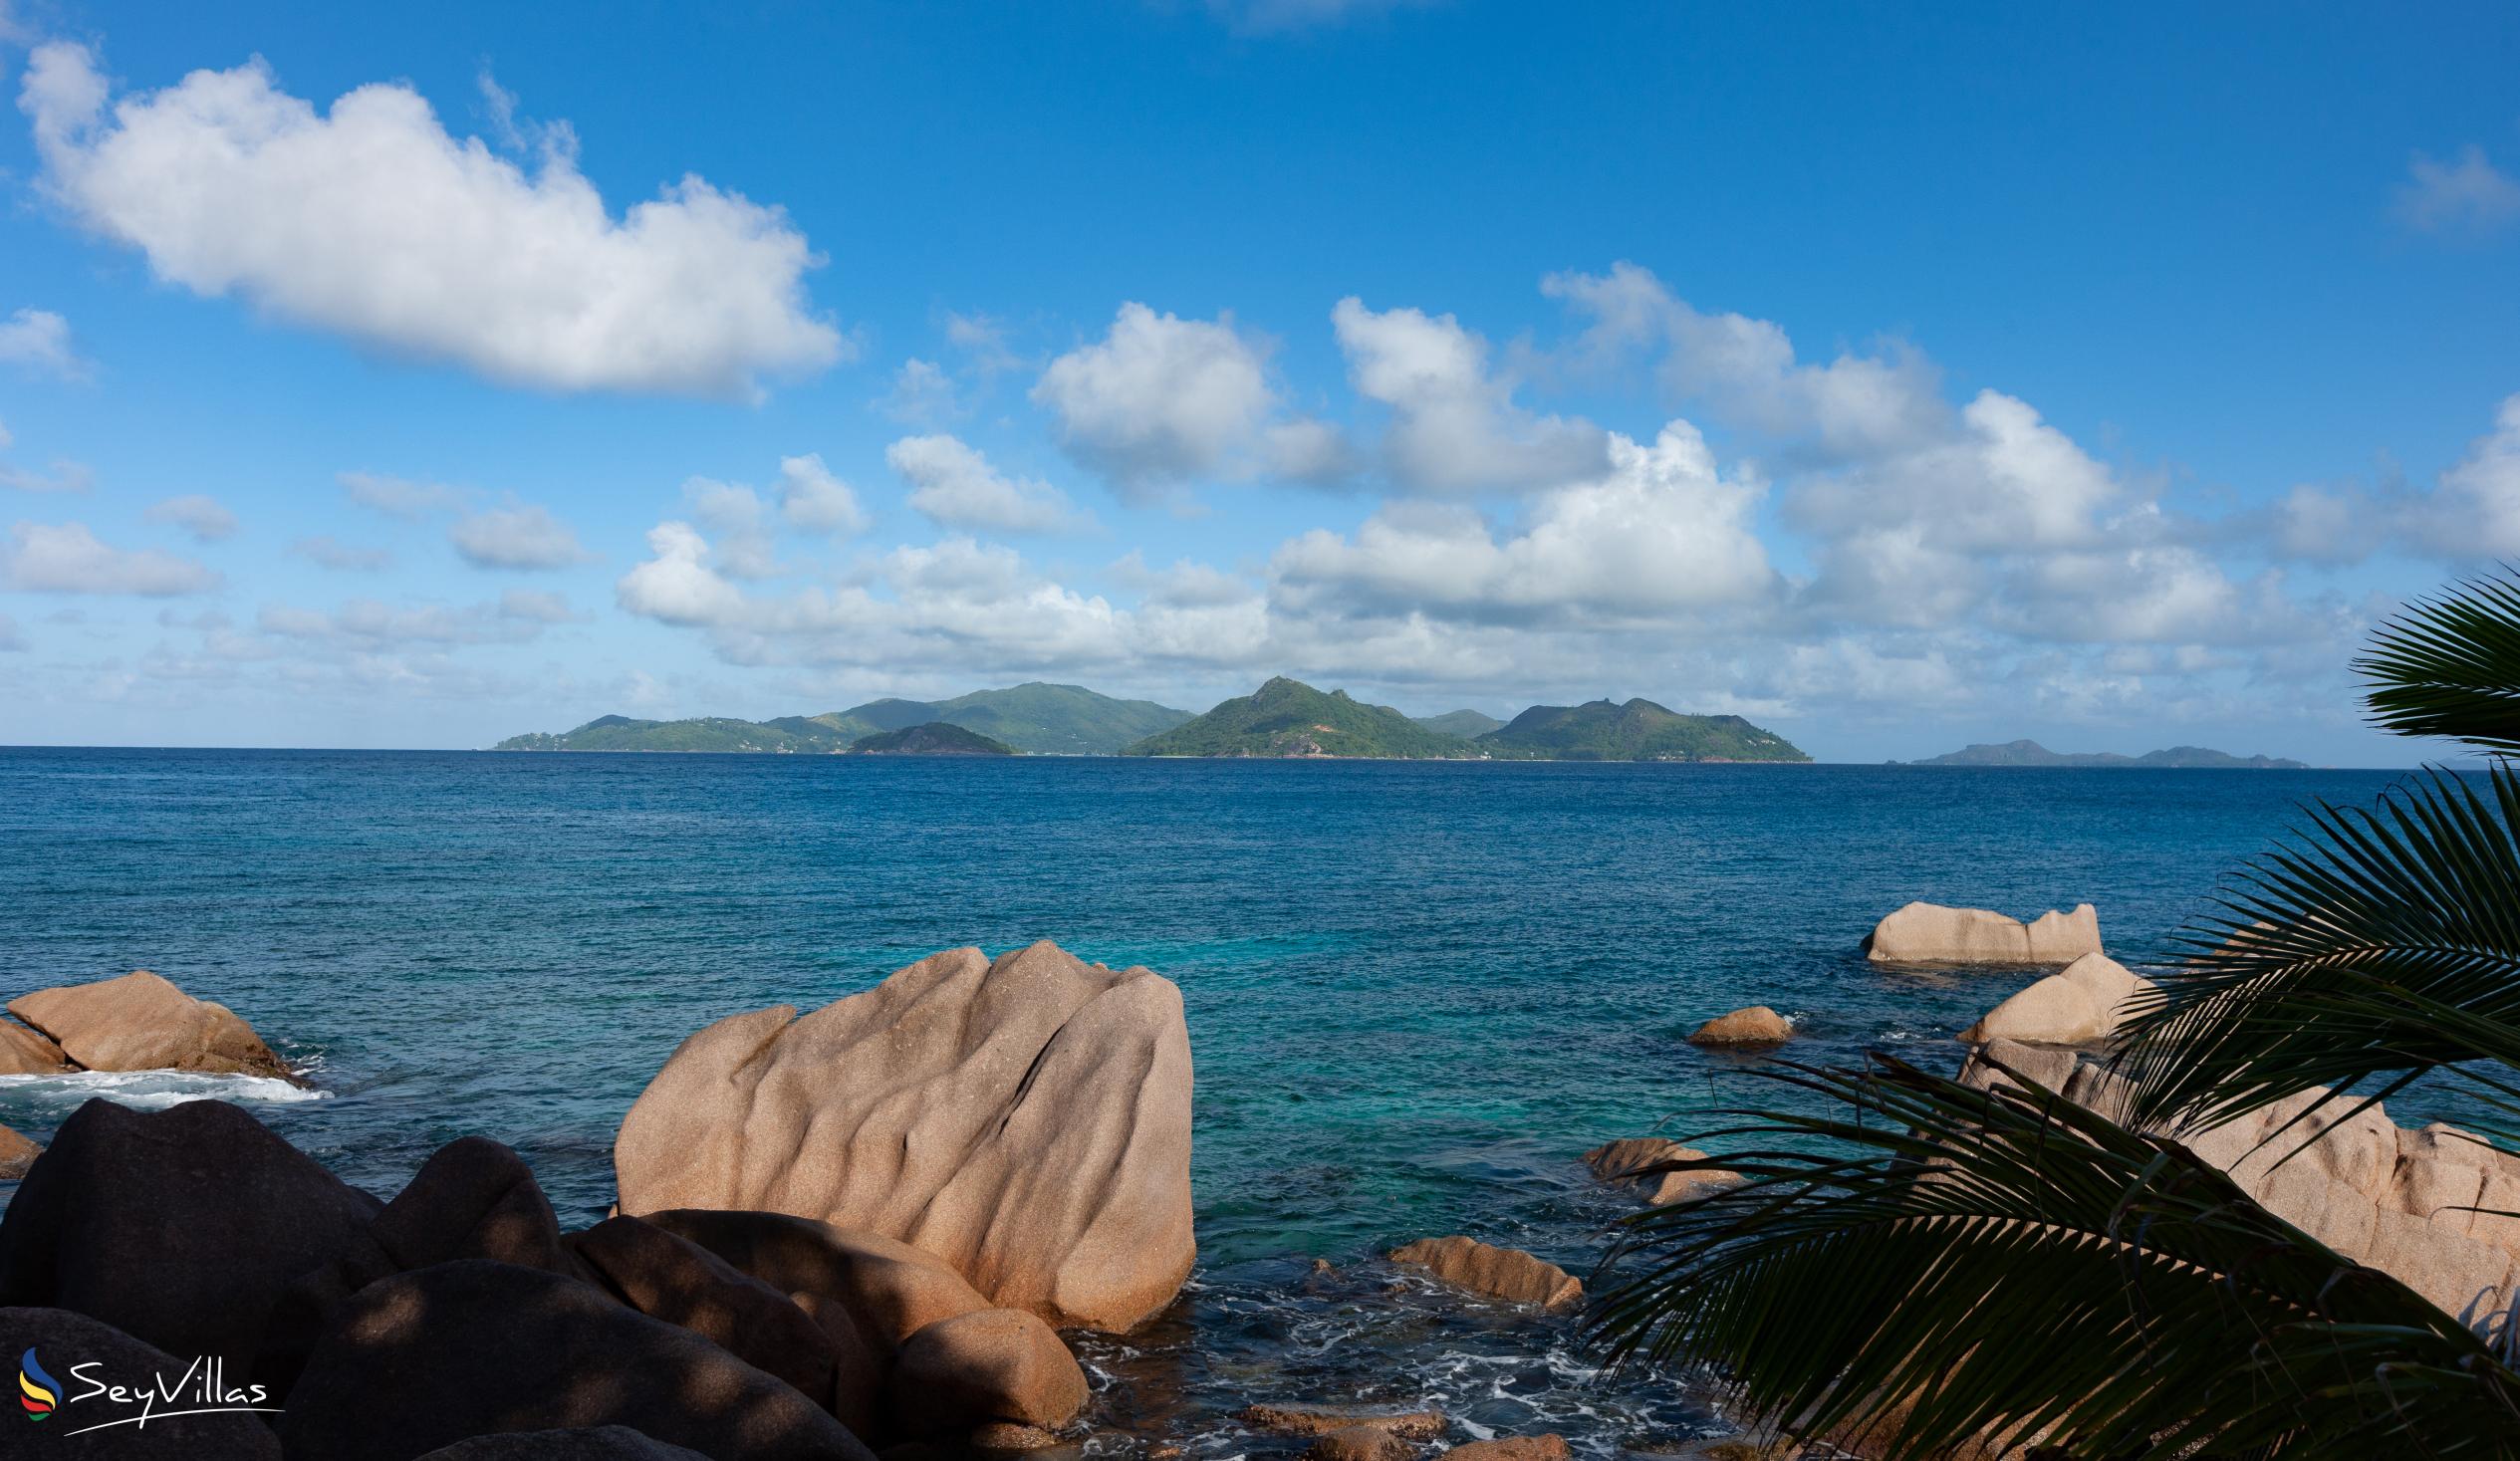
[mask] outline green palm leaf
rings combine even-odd
[[[1869,1454],[1921,1459],[1990,1435],[2101,1458],[2280,1454],[2291,1459],[2520,1455],[2520,1380],[2482,1339],[2392,1278],[2342,1258],[2255,1204],[2226,1177],[2176,1144],[2136,1133],[2039,1090],[1979,1092],[1879,1056],[1857,1073],[1784,1067],[1773,1078],[1834,1104],[1844,1115],[1738,1112],[1743,1124],[1689,1139],[1717,1153],[1670,1169],[1729,1169],[1747,1178],[1739,1187],[1633,1219],[1591,1320],[1613,1357],[1716,1365],[1751,1419],[1809,1437],[1860,1432]]]
[[[2474,1124],[2511,1140],[2520,1135],[2520,775],[2498,763],[2483,782],[2434,771],[2391,791],[2372,809],[2313,808],[2308,832],[2243,866],[2223,892],[2220,909],[2187,931],[2188,962],[2163,974],[2131,1028],[2125,1068],[2138,1085],[2136,1115],[2146,1124],[2176,1120],[2210,1123],[2315,1086],[2378,1099],[2419,1075],[2436,1070],[2469,1088],[2480,1113]]]
[[[2505,578],[2473,580],[2436,599],[2419,601],[2376,630],[2371,648],[2355,667],[2375,682],[2367,697],[2378,722],[2400,735],[2453,737],[2498,753],[2520,753],[2520,581]]]

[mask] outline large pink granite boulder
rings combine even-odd
[[[996,1307],[1028,1310],[1054,1325],[1125,1331],[1171,1302],[1194,1259],[1189,1175],[1191,1061],[1179,990],[1151,971],[1085,964],[1046,940],[992,961],[972,947],[936,954],[805,1017],[786,1005],[720,1020],[685,1041],[630,1110],[615,1145],[622,1212],[636,1216],[676,1208],[760,1209],[898,1239],[947,1262]]]
[[[2077,905],[2070,913],[2051,910],[2028,923],[1991,910],[1949,907],[1913,900],[1881,920],[1863,946],[1873,962],[1931,965],[2067,965],[2087,954],[2102,952],[2097,915],[2091,903]]]
[[[38,990],[8,1004],[7,1012],[53,1042],[72,1062],[91,1071],[120,1072],[163,1069],[295,1079],[291,1071],[243,1020],[221,1005],[193,998],[159,975],[141,970],[110,980]]]

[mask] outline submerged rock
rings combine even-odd
[[[1443,1433],[1447,1421],[1440,1412],[1430,1409],[1393,1412],[1343,1406],[1295,1404],[1254,1404],[1236,1413],[1235,1418],[1256,1430],[1291,1436],[1320,1436],[1355,1427],[1376,1427],[1410,1440],[1432,1440]]]
[[[1416,1448],[1387,1428],[1371,1425],[1357,1425],[1329,1432],[1318,1437],[1302,1454],[1306,1461],[1409,1461],[1416,1453]]]
[[[2096,913],[2091,903],[2078,904],[2070,913],[2051,910],[2028,923],[1985,909],[1949,907],[1913,900],[1881,920],[1864,942],[1865,953],[1875,962],[1909,964],[2066,965],[2085,955],[2103,951]]]
[[[1705,1159],[1707,1154],[1659,1136],[1616,1140],[1587,1152],[1584,1159],[1596,1178],[1606,1183],[1633,1189],[1648,1206],[1662,1207],[1740,1182],[1736,1173],[1713,1169],[1658,1171],[1653,1169],[1667,1162]]]
[[[1422,1268],[1449,1285],[1488,1298],[1555,1311],[1573,1307],[1583,1299],[1582,1283],[1561,1269],[1523,1251],[1493,1246],[1462,1236],[1418,1240],[1391,1252],[1388,1256],[1395,1263]]]
[[[309,1461],[406,1461],[475,1435],[616,1426],[722,1461],[873,1461],[864,1444],[811,1398],[686,1330],[634,1312],[580,1280],[508,1264],[461,1260],[386,1278],[354,1295],[312,1354],[280,1424],[288,1454]]]
[[[1793,1039],[1794,1024],[1769,1006],[1754,1006],[1734,1011],[1707,1021],[1688,1037],[1689,1043],[1705,1047],[1743,1047],[1781,1044]]]
[[[263,1339],[266,1320],[281,1294],[298,1276],[333,1263],[360,1246],[380,1203],[344,1183],[232,1103],[191,1100],[150,1113],[92,1098],[65,1120],[0,1219],[0,1304],[72,1308],[177,1356],[222,1356],[242,1376]]]
[[[1965,1043],[1978,1044],[1997,1039],[2054,1046],[2088,1046],[2106,1043],[2135,1011],[2137,998],[2157,988],[2152,981],[2133,973],[2102,953],[2084,954],[2059,973],[2039,980],[1997,1005],[1958,1037]]]
[[[296,1080],[295,1076],[248,1025],[222,1005],[195,999],[156,974],[141,970],[115,979],[36,991],[8,1004],[7,1012],[56,1044],[68,1058],[87,1070],[113,1072],[166,1069]]]
[[[1088,965],[1045,941],[990,961],[976,948],[938,953],[802,1019],[787,1005],[726,1018],[686,1039],[630,1110],[615,1146],[622,1212],[636,1216],[676,1208],[758,1209],[900,1239],[946,1261],[996,1306],[1029,1310],[1054,1324],[1123,1332],[1171,1302],[1194,1259],[1189,1178],[1191,1059],[1178,988],[1148,971]]]
[[[1566,1461],[1571,1454],[1569,1446],[1563,1436],[1554,1432],[1531,1436],[1502,1437],[1465,1443],[1443,1453],[1453,1461]]]
[[[262,1415],[243,1412],[155,1416],[145,1425],[122,1425],[75,1436],[66,1432],[139,1413],[138,1406],[117,1406],[104,1397],[85,1396],[88,1387],[70,1372],[75,1363],[109,1382],[147,1388],[161,1376],[173,1383],[196,1358],[177,1357],[91,1317],[59,1308],[0,1307],[0,1352],[13,1361],[32,1355],[55,1382],[47,1385],[29,1372],[25,1384],[50,1392],[45,1401],[23,1386],[16,1414],[5,1421],[9,1433],[24,1436],[30,1420],[43,1426],[28,1439],[0,1448],[13,1455],[80,1461],[281,1461],[282,1446]],[[31,1402],[50,1405],[50,1413],[38,1415]],[[158,1403],[158,1412],[190,1407]],[[250,1400],[246,1402],[278,1406],[278,1399]]]

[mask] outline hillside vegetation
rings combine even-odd
[[[860,739],[849,748],[853,754],[870,755],[1009,756],[1018,754],[1012,746],[961,726],[945,722],[929,722],[878,733]]]
[[[1622,705],[1606,699],[1572,707],[1535,706],[1471,744],[1498,758],[1623,761],[1747,762],[1808,762],[1811,758],[1785,739],[1736,715],[1697,715],[1676,713],[1654,702],[1634,698]]]
[[[1123,754],[1140,756],[1225,757],[1330,757],[1444,759],[1473,757],[1478,753],[1460,739],[1425,728],[1394,709],[1358,702],[1343,690],[1326,692],[1289,678],[1273,678],[1250,696],[1227,700],[1205,714],[1129,747]]]
[[[1504,727],[1505,722],[1476,710],[1462,709],[1433,716],[1415,717],[1415,723],[1435,732],[1465,740],[1469,740]]]
[[[627,751],[838,753],[868,736],[941,722],[962,726],[1021,752],[1037,754],[1113,754],[1138,740],[1186,721],[1191,713],[1141,700],[1120,700],[1077,686],[1034,682],[931,702],[887,698],[815,716],[786,716],[759,723],[719,717],[659,722],[608,715],[567,732],[520,735],[501,742],[493,749],[517,751]]]

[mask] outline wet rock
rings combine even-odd
[[[803,1018],[786,1006],[726,1018],[686,1040],[630,1109],[615,1145],[623,1212],[635,1215],[689,1207],[779,1211],[903,1240],[943,1259],[997,1307],[1029,1309],[1055,1325],[1126,1331],[1172,1301],[1194,1258],[1189,1177],[1191,1059],[1178,989],[1152,972],[1085,964],[1045,941],[990,961],[976,948],[942,952]]]
[[[1584,1159],[1598,1180],[1632,1189],[1649,1206],[1666,1206],[1739,1183],[1738,1174],[1718,1169],[1655,1171],[1662,1163],[1706,1159],[1706,1153],[1658,1136],[1618,1140],[1590,1150]]]
[[[57,1045],[72,1060],[88,1070],[112,1072],[163,1069],[297,1079],[246,1023],[223,1006],[193,998],[159,975],[143,970],[110,980],[39,990],[10,1003],[6,1011]]]
[[[1556,1311],[1571,1308],[1583,1300],[1583,1284],[1560,1268],[1519,1250],[1496,1247],[1462,1236],[1416,1240],[1387,1255],[1395,1263],[1423,1268],[1445,1283],[1484,1297]]]
[[[44,1149],[41,1144],[6,1126],[0,1126],[0,1179],[13,1179],[23,1177]]]
[[[1300,1404],[1256,1404],[1237,1412],[1234,1418],[1255,1430],[1294,1436],[1323,1436],[1342,1429],[1363,1426],[1380,1428],[1409,1440],[1431,1440],[1443,1434],[1446,1422],[1442,1414],[1432,1409],[1391,1412],[1353,1407]]]
[[[582,1281],[534,1269],[482,1261],[458,1261],[394,1276],[369,1286],[344,1304],[289,1396],[280,1434],[293,1461],[406,1461],[466,1438],[491,1434],[617,1426],[723,1461],[871,1461],[872,1453],[819,1403],[686,1330],[634,1312]]]
[[[777,1213],[677,1209],[646,1214],[644,1221],[703,1247],[740,1271],[792,1297],[811,1312],[836,1310],[854,1320],[870,1345],[883,1356],[916,1332],[939,1321],[991,1308],[990,1303],[941,1260],[899,1241],[873,1234],[840,1231],[823,1222]]]
[[[2069,913],[2051,910],[2027,924],[1992,910],[1951,907],[1914,900],[1882,919],[1863,944],[1866,954],[1875,962],[1909,964],[2067,965],[2084,955],[2103,951],[2095,909],[2088,903],[2078,905]]]
[[[905,1434],[929,1436],[967,1432],[995,1420],[1053,1428],[1073,1419],[1088,1399],[1089,1387],[1082,1369],[1050,1327],[1028,1312],[992,1308],[937,1322],[914,1333],[898,1349],[888,1385],[893,1423]]]
[[[861,1438],[874,1434],[882,1369],[852,1324],[828,1330],[781,1292],[746,1275],[702,1247],[634,1218],[617,1217],[566,1240],[600,1283],[639,1313],[687,1329],[820,1402]],[[854,1347],[844,1355],[837,1339],[844,1336]]]
[[[1965,1043],[1980,1044],[1997,1039],[2053,1046],[2093,1046],[2107,1042],[2136,1011],[2139,997],[2156,989],[2152,981],[2134,974],[2102,953],[2084,955],[2059,973],[2039,980],[1997,1005],[1958,1037]]]
[[[1417,1448],[1387,1428],[1374,1425],[1357,1425],[1329,1432],[1318,1437],[1303,1454],[1307,1461],[1408,1461],[1415,1456]]]
[[[266,1322],[283,1290],[302,1273],[330,1265],[361,1243],[380,1204],[348,1186],[234,1105],[216,1100],[191,1101],[147,1113],[100,1099],[87,1102],[65,1120],[0,1219],[0,1304],[50,1306],[85,1313],[172,1354],[221,1356],[243,1375],[262,1339]]]
[[[1453,1461],[1568,1461],[1570,1448],[1563,1436],[1554,1432],[1531,1436],[1504,1437],[1467,1443],[1451,1448],[1442,1454]]]
[[[497,1434],[470,1438],[428,1453],[419,1461],[710,1461],[699,1452],[660,1442],[623,1425]]]
[[[1052,1449],[1067,1444],[1055,1433],[1042,1427],[1006,1422],[993,1422],[976,1428],[966,1439],[966,1444],[972,1451],[997,1455],[1028,1453]]]
[[[72,1069],[66,1056],[53,1041],[13,1021],[0,1019],[0,1075],[55,1075]]]
[[[1744,1047],[1782,1044],[1793,1038],[1793,1023],[1768,1006],[1755,1006],[1736,1010],[1706,1022],[1687,1038],[1689,1043],[1705,1047]]]
[[[137,1406],[118,1406],[105,1396],[78,1398],[89,1388],[71,1375],[73,1363],[103,1382],[147,1387],[157,1382],[178,1383],[192,1357],[178,1358],[92,1318],[56,1308],[0,1307],[0,1352],[15,1362],[28,1355],[54,1382],[47,1383],[28,1372],[27,1382],[47,1392],[51,1413],[33,1433],[27,1392],[4,1423],[11,1439],[0,1451],[63,1461],[281,1461],[281,1445],[262,1416],[251,1413],[171,1415],[151,1419],[146,1426],[125,1425],[74,1436],[69,1431],[138,1413]],[[249,1398],[242,1403],[279,1403]]]

